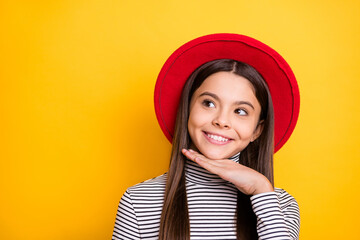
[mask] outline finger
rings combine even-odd
[[[199,156],[201,160],[208,161],[208,162],[218,166],[222,166],[224,162],[227,162],[231,160],[227,159],[210,159],[206,157],[202,154],[192,149],[188,149],[187,151],[188,151],[196,156]]]
[[[195,162],[201,166],[202,166],[203,162],[207,162],[209,163],[212,161],[208,159],[203,155],[192,150],[183,149],[182,151],[185,156],[190,160]]]
[[[186,149],[182,149],[182,153],[189,159],[194,161],[195,157],[195,155],[190,151]]]
[[[205,158],[206,157],[202,154],[192,149],[188,149],[189,152],[194,155],[197,156]]]
[[[199,164],[202,167],[210,172],[215,174],[218,175],[220,174],[222,169],[223,169],[222,166],[215,163],[217,161],[215,160],[211,160],[199,158],[196,158],[195,162]]]
[[[198,152],[192,149],[188,149],[188,151],[190,151],[192,153],[198,153]]]
[[[182,149],[182,152],[188,159],[193,161],[199,164],[200,161],[209,161],[206,157],[201,154],[200,154],[193,150]]]
[[[225,163],[231,160],[227,160],[229,159],[219,160],[209,159],[207,158],[203,155],[191,149],[183,149],[182,151],[183,153],[188,159],[198,163],[200,165],[201,165],[200,162],[205,162],[210,165],[213,165],[219,167],[223,167],[224,163]]]
[[[191,149],[182,149],[183,154],[185,154],[185,155],[190,157],[192,158],[194,156],[200,155],[199,153]]]
[[[217,161],[208,159],[203,155],[198,153],[195,151],[191,149],[187,150],[188,149],[183,149],[182,151],[187,158],[195,162],[204,168],[211,172],[212,172],[215,170],[217,172],[214,168],[218,166],[215,166],[220,164],[218,164],[214,163]],[[219,165],[221,166],[221,164]]]

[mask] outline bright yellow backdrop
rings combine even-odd
[[[169,55],[178,47],[189,40],[202,35],[219,32],[230,32],[248,35],[263,41],[281,53],[291,66],[298,80],[301,93],[301,111],[297,127],[291,139],[275,156],[275,168],[276,186],[286,189],[298,200],[301,211],[301,239],[354,239],[358,238],[360,183],[359,105],[360,101],[360,2],[355,0],[333,1],[307,0],[303,1],[183,0],[142,1],[108,0],[88,1],[82,0],[34,1],[0,1],[0,8],[0,239],[12,240],[111,239],[118,201],[127,187],[165,172],[168,165],[170,146],[158,127],[153,108],[153,89],[158,72]]]

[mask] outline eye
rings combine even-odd
[[[234,112],[239,115],[241,116],[245,116],[248,115],[247,111],[243,109],[236,109]]]
[[[208,100],[203,100],[202,105],[203,105],[210,108],[214,108],[215,106],[215,105],[212,101]]]

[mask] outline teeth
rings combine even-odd
[[[217,141],[226,142],[230,139],[224,138],[220,136],[215,135],[207,134],[208,137],[213,139]]]

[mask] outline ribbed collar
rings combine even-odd
[[[195,183],[200,184],[208,184],[212,185],[225,184],[229,182],[225,180],[224,180],[217,175],[209,172],[209,171],[203,168],[196,163],[191,160],[187,159],[185,166],[185,178],[187,182]],[[239,159],[240,153],[238,153],[230,158],[229,159],[231,160],[238,163]]]

